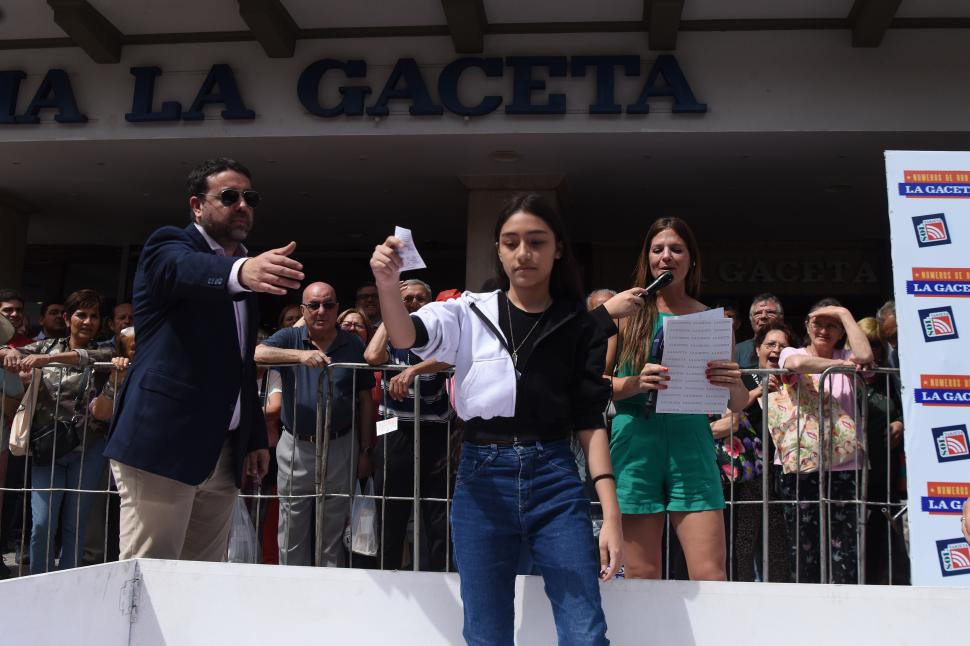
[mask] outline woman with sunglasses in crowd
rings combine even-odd
[[[664,318],[702,312],[708,308],[698,300],[702,267],[698,245],[688,225],[680,218],[660,218],[648,229],[635,272],[635,286],[644,287],[668,271],[674,276],[671,283],[647,298],[645,307],[620,326],[617,370],[612,385],[617,414],[612,426],[611,453],[617,477],[617,492],[623,517],[625,573],[628,578],[659,578],[661,574],[661,542],[667,515],[682,546],[691,580],[725,580],[725,541],[722,511],[725,505],[707,415],[657,413],[646,393],[666,389],[666,382],[679,378],[662,364],[660,339]],[[747,404],[748,393],[741,380],[738,364],[732,361],[708,361],[707,376],[709,383],[729,389],[729,409],[738,412]]]
[[[538,195],[518,195],[500,212],[494,231],[498,290],[487,293],[466,293],[456,300],[432,303],[409,315],[400,297],[401,242],[392,236],[376,248],[370,262],[379,291],[384,324],[394,348],[411,348],[418,356],[453,364],[456,371],[458,415],[465,421],[465,436],[454,494],[451,521],[464,610],[464,637],[468,644],[493,646],[512,645],[514,584],[521,546],[526,546],[544,578],[546,592],[551,602],[560,644],[606,644],[606,624],[600,601],[599,582],[612,578],[621,562],[622,533],[602,413],[609,398],[609,384],[602,378],[607,336],[616,329],[609,317],[622,316],[636,309],[638,289],[619,295],[591,315],[585,312],[576,266],[559,214]],[[589,510],[569,441],[574,432],[582,443],[604,514],[597,561]]]
[[[20,348],[0,350],[4,365],[10,371],[41,369],[32,387],[37,389],[37,402],[31,423],[32,487],[31,502],[30,574],[38,574],[53,570],[58,556],[58,570],[76,567],[83,549],[87,518],[94,495],[79,493],[75,490],[95,491],[107,466],[103,453],[107,427],[105,423],[85,414],[92,398],[106,378],[104,373],[97,375],[93,369],[94,362],[111,360],[112,348],[99,348],[95,337],[100,328],[102,299],[99,294],[88,288],[71,294],[64,303],[68,337],[42,340]],[[54,456],[40,456],[36,442],[47,432],[62,446],[54,445]],[[79,442],[71,447],[66,434],[56,434],[56,424],[66,427],[74,424]],[[54,547],[60,524],[61,546],[59,554]],[[72,367],[45,367],[50,364],[65,364]]]

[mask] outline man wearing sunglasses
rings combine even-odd
[[[364,346],[358,335],[338,328],[336,322],[339,307],[334,289],[328,284],[316,281],[304,290],[301,311],[306,326],[281,329],[256,348],[256,360],[262,363],[285,363],[298,365],[280,368],[283,391],[281,417],[283,428],[277,448],[278,473],[277,488],[280,498],[278,539],[280,564],[289,565],[313,565],[313,534],[316,450],[324,429],[317,429],[317,398],[322,379],[323,392],[328,393],[332,374],[333,399],[323,405],[331,405],[331,429],[327,460],[326,489],[328,494],[348,494],[353,477],[352,466],[357,464],[356,477],[370,476],[372,450],[375,443],[375,414],[371,392],[375,382],[372,370],[355,371],[344,368],[325,369],[329,363],[364,363]],[[343,533],[350,506],[349,497],[327,498],[323,523],[323,565],[332,567],[344,565]]]
[[[202,162],[188,176],[189,225],[184,228],[164,227],[151,234],[141,253],[133,287],[134,324],[138,332],[138,355],[117,398],[117,406],[105,455],[110,459],[121,500],[121,558],[141,557],[217,561],[224,560],[235,499],[244,481],[257,481],[265,475],[268,465],[266,428],[256,391],[256,370],[253,358],[258,320],[256,292],[285,294],[287,289],[296,289],[304,278],[301,264],[290,258],[296,243],[249,258],[243,243],[250,231],[259,195],[252,188],[249,169],[234,160],[221,158]]]

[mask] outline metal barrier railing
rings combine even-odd
[[[29,544],[31,574],[46,572],[54,561],[58,538],[60,543],[60,567],[73,567],[82,561],[85,532],[93,496],[106,495],[106,507],[114,490],[95,488],[107,472],[107,461],[101,454],[103,446],[98,423],[92,422],[91,403],[100,392],[95,375],[104,375],[105,383],[114,376],[113,388],[119,387],[112,363],[94,363],[83,369],[67,365],[53,363],[32,371],[31,381],[38,387],[53,388],[52,397],[38,397],[38,410],[51,415],[52,444],[50,464],[38,463],[29,455],[22,458],[12,457],[6,444],[14,399],[7,396],[8,380],[3,380],[1,417],[4,429],[2,446],[5,480],[9,466],[19,460],[23,465],[22,488],[7,487],[5,481],[0,481],[0,508],[9,510],[11,504],[21,506],[19,553],[16,563],[18,576],[24,574],[23,567]],[[59,455],[58,442],[68,441],[52,432],[56,419],[80,429],[79,445]],[[5,521],[2,534],[5,540],[14,520],[9,511],[1,516]],[[108,536],[105,532],[101,547],[103,556],[108,553]],[[65,388],[65,374],[81,381]],[[35,518],[33,507],[38,511],[46,510],[46,517]],[[28,539],[28,519],[31,519],[31,532]],[[37,481],[46,478],[45,482],[38,485]],[[73,394],[74,385],[80,391]],[[42,558],[43,567],[36,562]]]
[[[848,570],[854,569],[856,583],[866,583],[866,529],[876,511],[888,521],[890,530],[886,536],[887,583],[893,584],[897,563],[894,553],[894,526],[907,510],[906,505],[892,489],[893,465],[889,458],[884,461],[885,490],[881,492],[870,491],[868,463],[877,450],[892,456],[890,405],[886,405],[884,426],[874,428],[885,432],[885,446],[869,447],[869,436],[873,434],[868,417],[868,399],[872,392],[863,375],[879,375],[886,383],[884,391],[887,401],[892,395],[891,377],[898,374],[898,370],[878,368],[860,372],[851,368],[833,367],[823,372],[819,380],[819,467],[810,474],[797,471],[788,479],[794,483],[794,497],[781,497],[777,484],[784,475],[780,473],[781,465],[771,458],[774,448],[769,421],[769,389],[763,387],[760,400],[763,471],[760,479],[761,499],[736,500],[734,479],[728,481],[725,494],[728,510],[728,577],[733,577],[736,536],[731,525],[736,507],[761,505],[761,580],[788,580],[783,577],[771,577],[772,555],[770,551],[773,508],[780,507],[789,513],[785,524],[789,566],[792,582],[802,582],[802,573],[807,570],[802,558],[815,556],[818,560],[819,577],[810,576],[811,582],[850,582],[833,577],[833,525],[844,535],[847,527],[854,535],[854,545],[848,546],[835,542],[848,550]],[[859,444],[854,467],[842,472],[852,472],[853,496],[834,497],[832,488],[835,471],[828,468],[827,463],[833,462],[831,451],[835,449],[826,434],[830,426],[822,421],[832,419],[833,397],[825,398],[826,391],[832,391],[831,379],[841,374],[852,380],[853,413]],[[802,531],[803,515],[813,522],[812,513],[818,516],[817,556],[806,550]],[[777,369],[752,369],[741,373],[761,376],[761,383],[767,384],[770,376],[794,376],[790,371]],[[832,506],[851,507],[850,516],[833,519]],[[811,487],[815,477],[818,481],[816,498],[802,496],[803,485]],[[801,421],[804,415],[798,410],[798,445],[801,446]],[[870,494],[883,493],[881,499],[871,500]],[[840,562],[845,564],[846,555],[840,555]],[[734,423],[729,438],[734,439]],[[825,446],[831,450],[826,456]],[[899,559],[908,558],[904,553]]]
[[[385,459],[380,464],[383,485],[380,494],[355,494],[358,418],[358,405],[351,406],[350,444],[346,491],[328,491],[328,474],[333,465],[328,459],[334,435],[333,425],[335,370],[353,370],[351,392],[358,394],[358,375],[360,371],[387,373],[403,371],[410,366],[389,364],[377,366],[361,363],[331,363],[322,370],[318,377],[314,435],[314,493],[305,495],[295,494],[292,489],[293,477],[289,478],[290,490],[273,495],[257,494],[244,494],[245,498],[255,500],[257,508],[267,499],[290,500],[308,497],[314,498],[315,524],[314,560],[316,564],[324,563],[327,504],[338,500],[345,503],[342,507],[351,507],[357,498],[379,502],[381,513],[378,568],[383,569],[385,555],[384,544],[388,503],[411,503],[411,568],[418,571],[421,561],[422,504],[439,504],[445,506],[444,545],[450,545],[450,524],[446,521],[450,514],[452,465],[450,459],[445,461],[445,497],[422,496],[422,423],[428,424],[421,416],[421,378],[414,379],[412,496],[391,495],[387,494],[388,472],[388,450],[381,451]],[[278,534],[285,541],[280,547],[280,562],[286,564],[289,547],[286,542],[290,537],[287,514],[281,510],[280,521],[284,528]],[[444,453],[446,457],[452,454],[452,414],[444,423]],[[264,364],[263,368],[272,369],[299,367],[293,364]],[[443,559],[446,570],[451,568],[451,549],[446,549]],[[289,464],[294,464],[297,449],[295,440],[290,446]],[[296,420],[299,403],[294,399],[291,420]],[[299,370],[294,373],[294,391],[299,392]],[[383,408],[387,410],[387,392],[382,388]],[[354,562],[354,551],[349,549],[348,560],[351,567]],[[298,428],[288,429],[294,438],[300,435]],[[354,537],[352,524],[349,536],[352,545]],[[380,441],[386,443],[387,435]]]
[[[444,555],[434,554],[435,560],[444,562],[444,569],[451,570],[450,517],[454,470],[453,414],[443,424],[445,438],[422,437],[422,404],[421,378],[414,379],[413,437],[411,449],[413,461],[411,495],[388,494],[388,434],[378,439],[384,448],[378,453],[384,458],[373,468],[382,485],[372,494],[356,494],[358,445],[357,439],[360,411],[359,375],[363,372],[380,372],[382,376],[408,369],[402,365],[371,366],[363,363],[332,363],[321,371],[315,386],[313,448],[312,488],[307,490],[290,478],[286,490],[268,493],[261,489],[243,491],[240,495],[253,506],[257,538],[256,555],[261,554],[262,520],[267,504],[279,503],[277,540],[281,565],[290,563],[293,503],[312,500],[313,517],[312,564],[321,565],[327,561],[325,533],[333,528],[326,525],[328,510],[338,505],[340,515],[348,515],[356,499],[373,500],[379,509],[379,539],[376,559],[357,556],[349,549],[345,563],[350,567],[363,566],[384,569],[386,553],[385,546],[388,504],[410,504],[410,567],[417,571],[427,559],[422,510],[431,505],[444,505],[444,540],[436,543],[436,549],[444,550]],[[833,387],[824,385],[839,373],[851,377],[855,394],[854,414],[861,444],[862,468],[854,470],[852,497],[833,496],[832,471],[825,468],[832,456],[820,456],[817,494],[803,496],[803,490],[811,485],[805,474],[794,474],[794,497],[779,497],[773,476],[779,468],[770,458],[773,446],[767,412],[770,405],[768,389],[763,389],[760,404],[763,410],[761,432],[763,468],[760,483],[760,499],[737,499],[735,482],[731,480],[725,485],[728,562],[728,577],[732,579],[738,546],[742,540],[758,542],[759,536],[739,536],[734,525],[735,513],[748,507],[760,506],[760,562],[757,566],[758,580],[787,580],[772,571],[772,561],[789,560],[794,582],[802,582],[803,557],[799,539],[804,521],[814,522],[813,513],[818,519],[818,581],[834,582],[832,541],[833,509],[840,513],[846,506],[851,507],[855,540],[856,582],[866,583],[866,526],[873,518],[884,519],[889,528],[885,546],[889,584],[895,583],[895,558],[906,559],[905,550],[898,556],[900,542],[893,537],[894,528],[906,512],[906,503],[892,491],[893,466],[887,458],[884,470],[885,488],[875,500],[870,493],[867,463],[872,453],[869,443],[867,404],[869,389],[861,374],[848,369],[832,368],[824,372],[821,379],[819,420],[826,418],[824,393]],[[22,487],[1,487],[0,507],[17,504],[16,498],[21,496],[19,573],[23,573],[23,557],[28,541],[29,498],[37,494],[47,494],[49,504],[58,495],[105,495],[105,517],[100,559],[112,559],[110,544],[118,538],[109,533],[110,507],[118,492],[111,487],[80,487],[83,464],[78,473],[78,486],[57,486],[52,472],[50,486],[29,487],[30,460],[25,458]],[[351,407],[350,437],[343,442],[349,464],[337,465],[328,459],[334,443],[334,423],[336,370],[352,370],[350,391],[355,399]],[[422,482],[426,465],[422,465],[422,442],[444,442],[444,495],[424,495]],[[771,549],[771,525],[778,525],[776,509],[787,509],[794,523],[786,524],[786,542],[795,544],[781,560]],[[293,437],[290,448],[290,465],[295,464],[298,456],[297,437],[308,435],[299,424],[301,403],[293,397],[292,428],[287,429]],[[48,522],[44,556],[49,559],[57,541],[52,522]],[[77,371],[74,367],[49,365],[45,370],[59,370],[55,400],[61,401],[60,385],[67,370]],[[4,383],[0,411],[7,428],[11,403]],[[871,372],[885,379],[887,398],[892,392],[889,381],[898,370],[876,369]],[[885,422],[885,454],[892,454],[892,441],[888,429],[892,420],[887,406]],[[761,376],[765,384],[769,375],[792,375],[787,370],[743,370]],[[327,476],[337,466],[346,473],[346,482],[339,485]],[[85,406],[84,435],[86,439],[92,393],[88,391]],[[73,527],[84,527],[79,504],[74,507]],[[74,554],[79,555],[84,536],[74,535]],[[94,372],[103,373],[113,370],[112,364],[93,365]],[[387,405],[387,389],[380,389],[386,413],[395,407]],[[299,364],[261,365],[266,369],[295,367]],[[669,549],[665,559],[667,576],[672,578]],[[9,509],[3,516],[9,522],[12,516]],[[300,379],[299,370],[294,370],[294,380]],[[85,457],[86,448],[80,448],[81,460]],[[352,544],[354,536],[352,523],[349,536]],[[294,390],[299,391],[299,383],[294,381]],[[728,437],[734,438],[734,424]],[[819,446],[827,446],[823,436]],[[53,514],[52,505],[48,504],[48,513]],[[102,468],[107,473],[106,460]]]

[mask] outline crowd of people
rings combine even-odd
[[[98,293],[82,289],[42,308],[37,330],[27,329],[23,299],[15,290],[0,290],[5,430],[0,468],[3,551],[17,543],[22,517],[31,519],[19,548],[31,574],[117,557],[223,560],[239,490],[269,502],[253,518],[264,544],[263,561],[292,565],[346,566],[349,554],[344,540],[355,482],[373,477],[382,506],[379,553],[354,565],[441,571],[458,567],[468,643],[510,643],[512,581],[518,572],[543,575],[562,643],[606,643],[598,583],[614,577],[797,581],[855,583],[863,566],[867,583],[907,581],[906,537],[898,514],[906,491],[899,376],[874,367],[899,367],[893,302],[861,321],[833,298],[821,298],[796,325],[776,294],[754,295],[747,315],[754,337],[736,344],[734,360],[708,362],[707,380],[727,393],[728,407],[714,416],[657,413],[655,395],[677,377],[663,365],[663,320],[720,306],[740,327],[742,312],[734,301],[706,303],[700,293],[702,261],[699,243],[684,220],[662,217],[647,230],[630,289],[583,292],[562,219],[539,195],[519,195],[499,213],[495,228],[496,273],[490,289],[435,291],[420,279],[401,280],[401,242],[392,237],[377,246],[370,261],[375,281],[358,287],[353,308],[341,309],[333,283],[305,276],[293,243],[250,257],[244,245],[259,201],[248,169],[234,160],[214,159],[197,166],[189,176],[190,224],[157,230],[143,246],[131,300],[106,311]],[[282,295],[299,291],[300,302],[283,308],[272,329],[259,323],[256,293]],[[315,518],[319,443],[327,439],[324,519]],[[30,459],[7,449],[26,414]],[[376,422],[395,417],[397,430],[377,438]],[[667,271],[673,280],[657,292],[644,288]],[[817,429],[814,447],[792,428]],[[416,476],[422,495],[418,514],[411,507]],[[591,501],[598,503],[598,539],[593,532]],[[375,369],[326,368],[330,364],[368,364]],[[419,522],[421,549],[407,543]],[[417,473],[414,450],[419,427],[420,451]],[[819,506],[819,487],[832,504]],[[333,394],[318,407],[319,390]],[[822,429],[832,442],[818,446]]]

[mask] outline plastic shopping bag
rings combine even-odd
[[[359,481],[356,486],[356,495],[354,499],[351,516],[352,538],[352,544],[351,548],[354,553],[367,556],[376,556],[378,549],[376,499],[362,497]],[[373,478],[368,478],[365,490],[365,495],[374,496],[374,485]]]
[[[237,498],[233,513],[232,523],[229,538],[227,560],[234,563],[257,563],[257,538],[253,522],[243,499]]]

